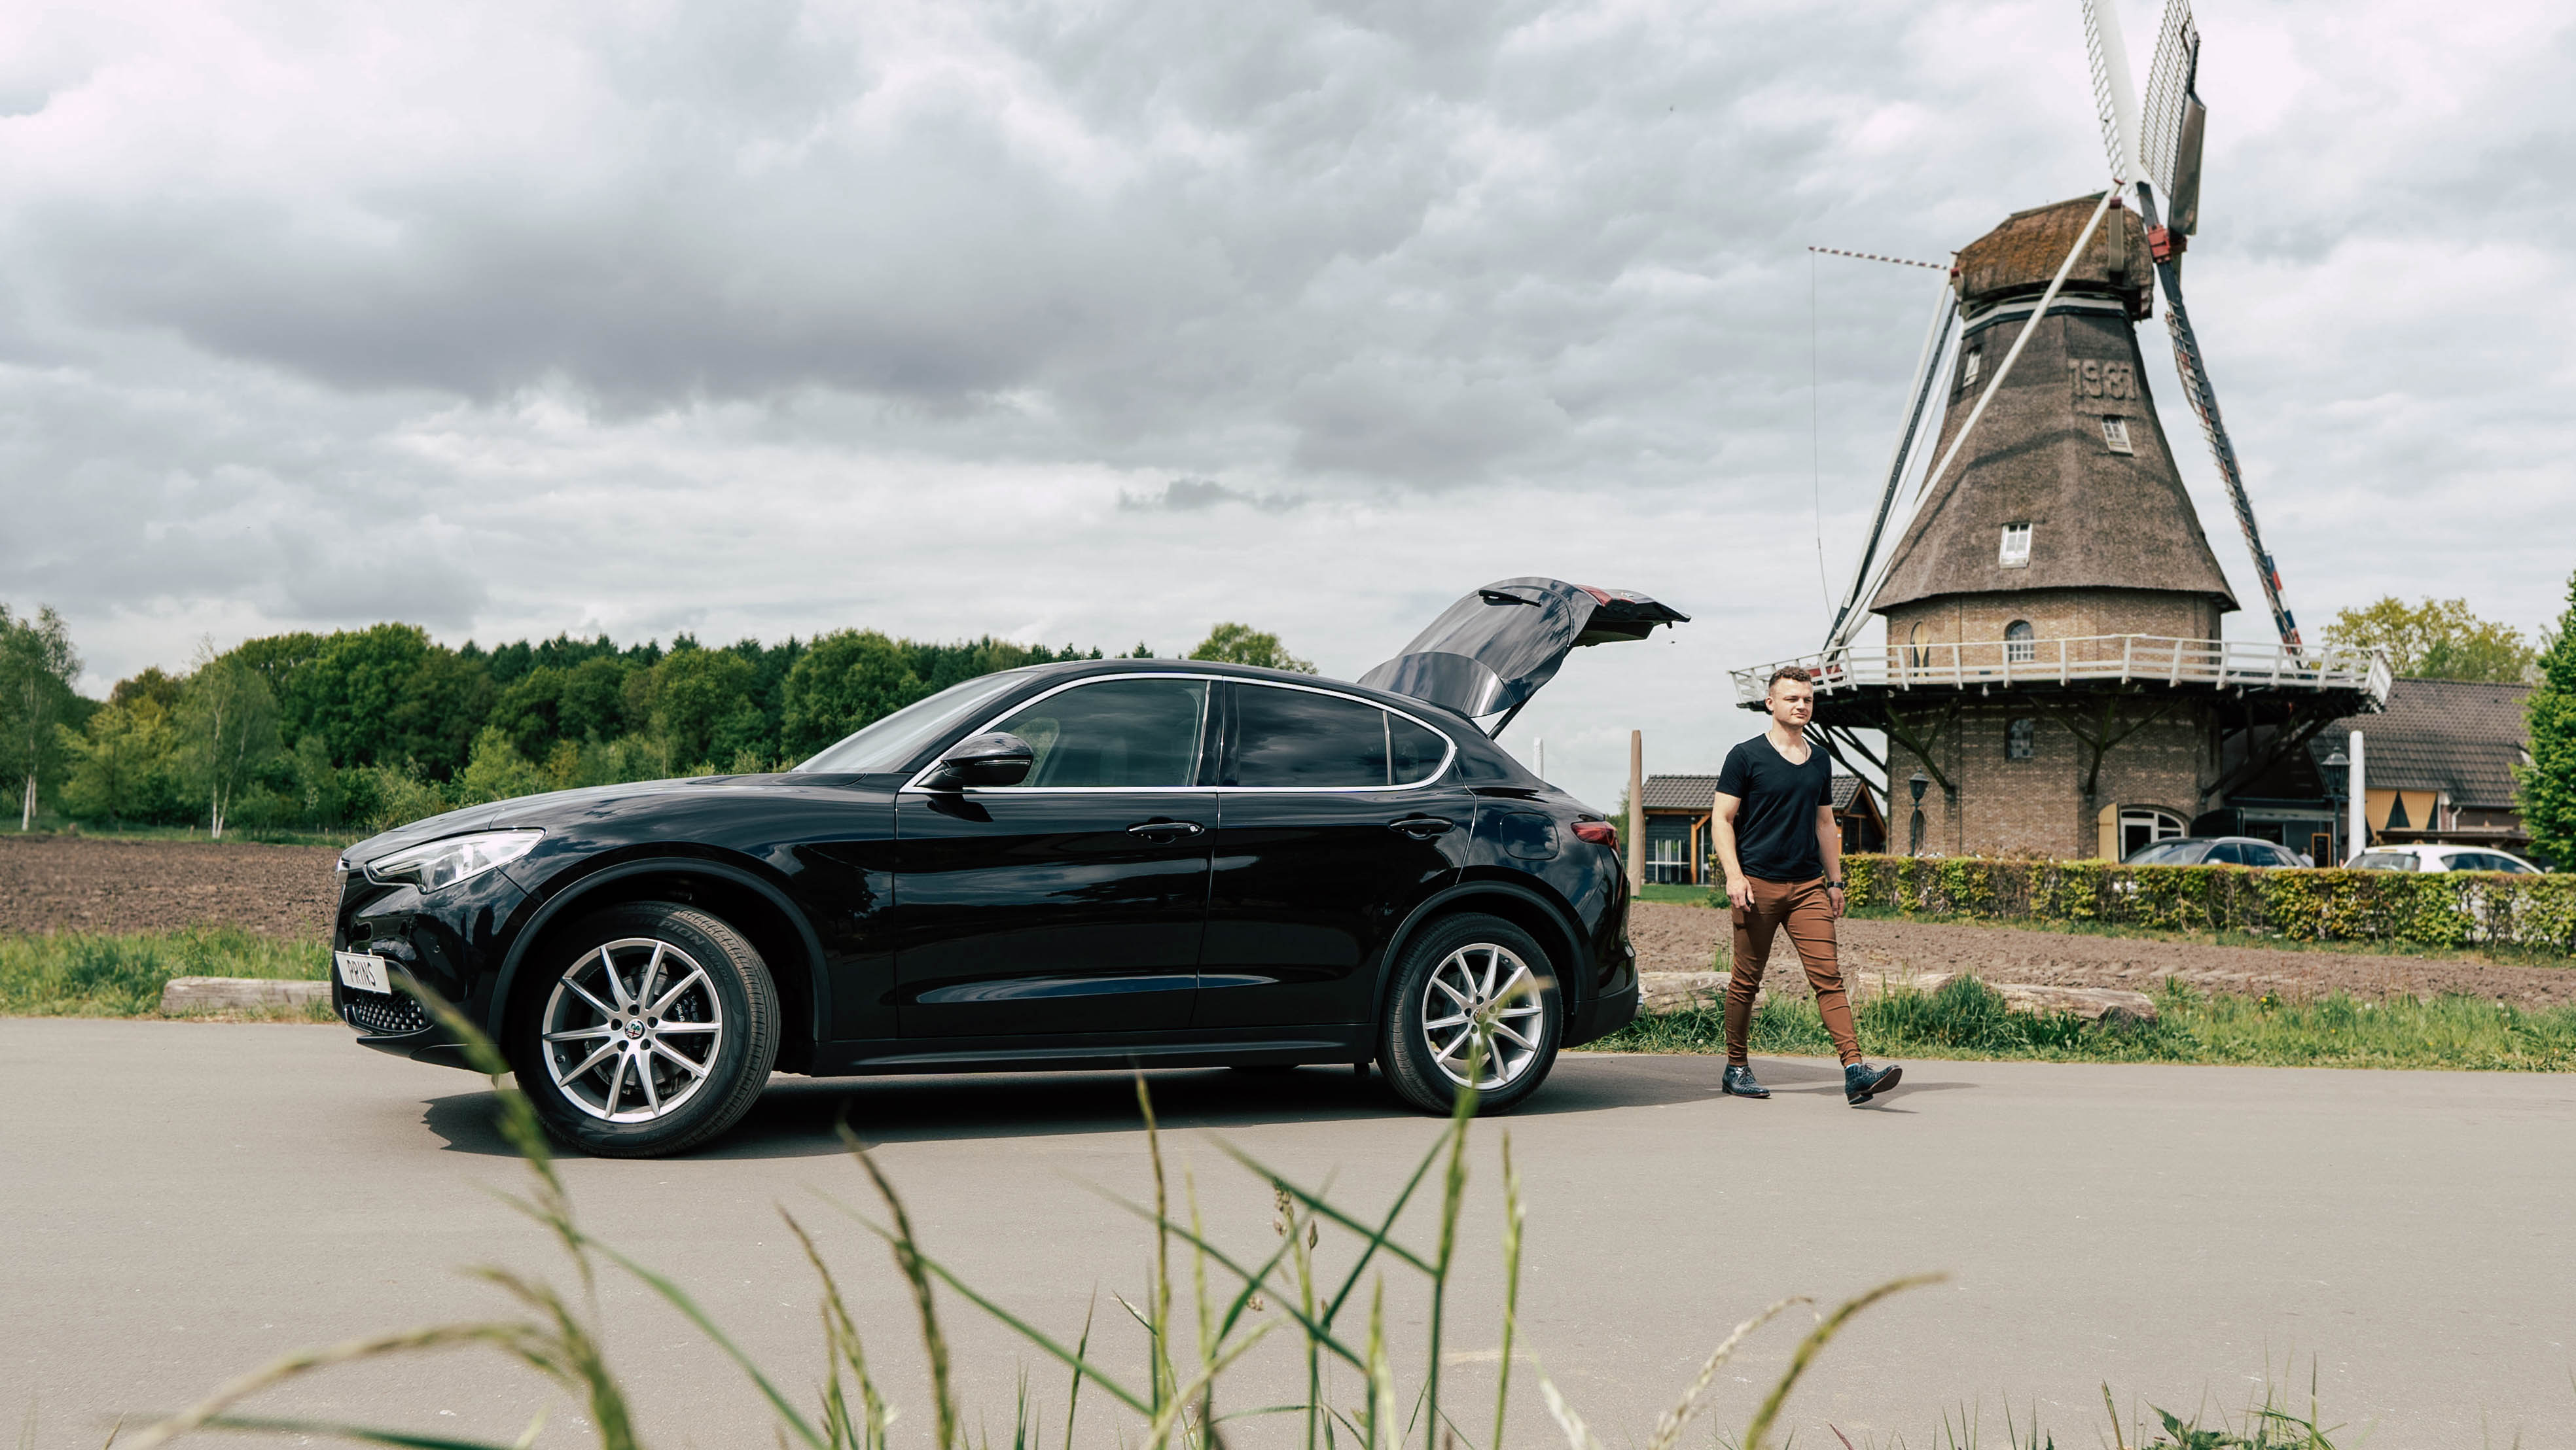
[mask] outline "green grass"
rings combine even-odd
[[[1640,901],[1699,906],[1710,905],[1711,889],[1702,885],[1646,883],[1639,887],[1635,899]]]
[[[1999,993],[1973,978],[1961,976],[1930,995],[1900,990],[1862,1000],[1854,1012],[1864,1050],[1878,1057],[2521,1071],[2576,1071],[2576,1007],[2529,1010],[2469,997],[2360,1001],[2338,994],[2304,1002],[2203,993],[2170,980],[2158,1000],[2159,1020],[2151,1024],[2090,1024],[2070,1016],[2008,1012]],[[1723,1052],[1723,1008],[1707,1007],[1645,1017],[1585,1050],[1714,1053]],[[1832,1045],[1811,999],[1774,997],[1762,1004],[1752,1024],[1752,1051],[1779,1055],[1832,1055]]]
[[[317,942],[275,940],[231,927],[209,927],[168,933],[0,935],[0,1015],[128,1017],[156,1015],[164,985],[173,977],[191,975],[319,980],[329,976],[329,948]],[[313,1020],[328,1020],[327,1007]]]

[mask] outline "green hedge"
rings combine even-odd
[[[1843,858],[1850,903],[1903,915],[2117,924],[2172,930],[2268,933],[2296,940],[2400,941],[2440,947],[2484,944],[2576,953],[2576,875],[2372,871],[2211,866],[2122,866],[2104,862],[1854,855]]]

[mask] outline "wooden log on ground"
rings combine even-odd
[[[329,1004],[332,984],[326,980],[296,980],[185,976],[168,980],[160,1004],[161,1015],[174,1016],[227,1011],[254,1011],[303,1006],[315,1002]]]
[[[2036,1014],[2070,1014],[2087,1021],[2124,1020],[2150,1024],[2158,1019],[2158,1008],[2148,995],[2136,991],[2020,984],[1988,984],[2003,997],[2008,1010]],[[1723,1005],[1730,974],[1719,972],[1657,973],[1640,973],[1642,1013],[1651,1014]],[[1957,973],[1886,974],[1856,972],[1849,974],[1847,986],[1856,999],[1893,989],[1908,989],[1929,995],[1951,980]],[[1768,996],[1767,988],[1757,993],[1757,1001]]]

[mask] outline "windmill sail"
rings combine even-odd
[[[2140,216],[2146,224],[2185,398],[2200,423],[2258,573],[2258,578],[2280,639],[2292,647],[2301,643],[2295,620],[2282,597],[2277,565],[2263,544],[2235,450],[2226,429],[2182,291],[2179,268],[2186,237],[2196,231],[2205,109],[2195,91],[2200,39],[2187,0],[2168,0],[2151,69],[2143,117],[2129,95],[2125,54],[2114,17],[2102,13],[2107,0],[2083,0],[2098,105],[2113,173],[2132,186]],[[2168,217],[2160,224],[2157,192],[2166,198]],[[2136,150],[2125,149],[2133,136]]]

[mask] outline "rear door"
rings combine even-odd
[[[1212,774],[1214,682],[1204,677],[1120,675],[1077,683],[1024,704],[991,726],[1027,739],[1037,759],[1021,786],[953,791],[905,790],[898,799],[894,919],[899,1030],[906,1038],[1177,1029],[1189,1023],[1206,912],[1211,842],[1218,817]]]
[[[1331,690],[1245,680],[1229,683],[1228,739],[1220,774],[1220,811],[1195,1026],[1212,1028],[1347,1023],[1367,1020],[1374,1007],[1375,968],[1392,933],[1415,905],[1456,878],[1473,833],[1475,803],[1448,768],[1455,750],[1445,735],[1425,722]]]

